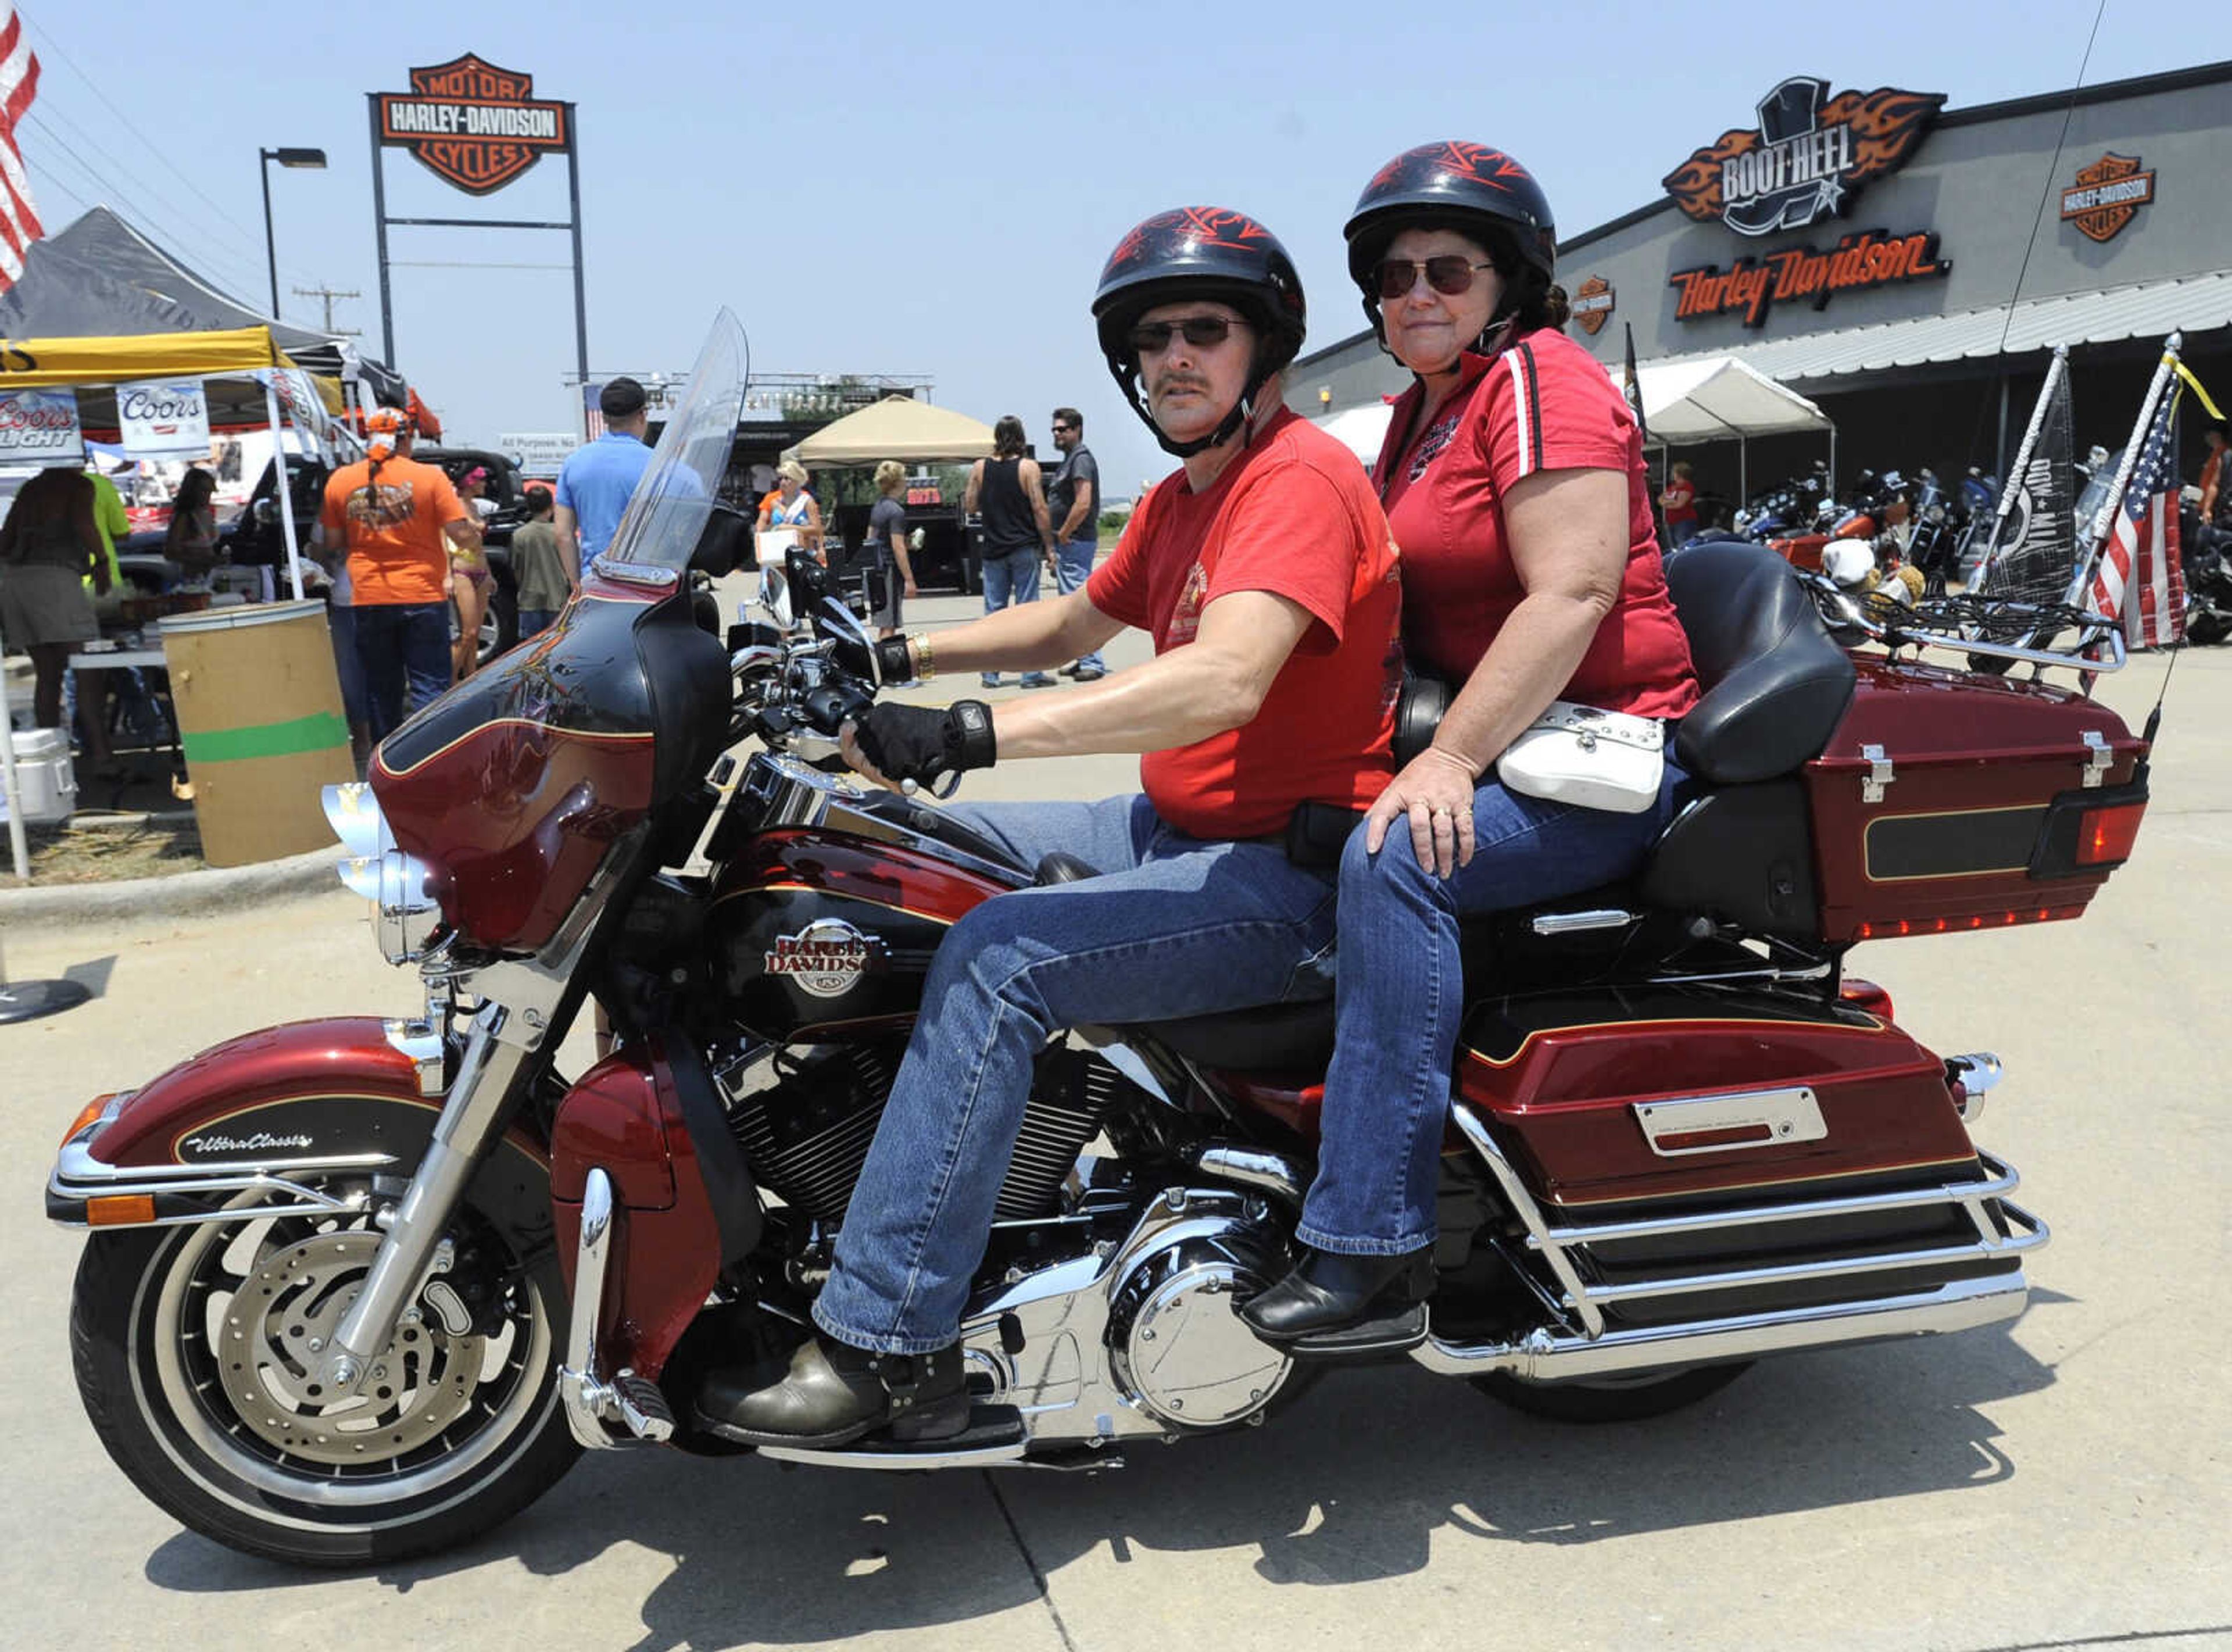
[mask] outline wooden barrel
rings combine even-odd
[[[333,845],[334,839],[321,807],[321,787],[356,778],[325,604],[301,601],[229,608],[165,618],[159,628],[204,857],[213,867],[251,864]]]

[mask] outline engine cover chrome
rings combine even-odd
[[[1236,1224],[1215,1236],[1186,1238],[1148,1252],[1121,1280],[1113,1301],[1108,1342],[1115,1376],[1128,1396],[1151,1413],[1176,1426],[1197,1428],[1226,1426],[1260,1410],[1284,1382],[1292,1362],[1287,1354],[1257,1339],[1236,1315],[1237,1305],[1275,1279],[1283,1256],[1261,1228]]]

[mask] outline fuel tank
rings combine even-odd
[[[922,851],[817,826],[762,832],[724,867],[715,887],[708,923],[710,953],[720,993],[737,1021],[760,1037],[780,1042],[802,1035],[877,1035],[912,1025],[933,954],[951,926],[982,901],[1007,887],[991,878],[944,862]]]

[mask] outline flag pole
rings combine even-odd
[[[1989,571],[1999,550],[2005,528],[2042,426],[2045,414],[2059,381],[2067,373],[2068,349],[2066,344],[2056,346],[2045,379],[2034,404],[2027,429],[2005,478],[1997,506],[1992,534],[1973,583],[1967,588],[1972,595],[1988,584]]]
[[[2080,560],[2065,601],[2066,606],[2077,607],[2084,599],[2100,555],[2111,536],[2141,449],[2167,386],[2173,381],[2183,340],[2182,332],[2173,332],[2166,340],[2160,361],[2150,384],[2131,434],[2124,449],[2115,480],[2106,497],[2108,505],[2093,531],[2088,548]],[[2121,614],[2101,617],[2118,620]]]
[[[0,669],[0,796],[4,796],[8,822],[8,832],[15,877],[27,885],[29,881],[29,868],[20,786],[12,731],[12,713],[3,669]],[[5,657],[4,638],[0,638],[0,657]]]

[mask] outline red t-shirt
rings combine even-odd
[[[1621,593],[1559,698],[1650,717],[1677,717],[1694,704],[1699,695],[1685,638],[1668,596],[1652,520],[1639,434],[1630,409],[1599,365],[1581,347],[1554,329],[1541,329],[1517,339],[1493,358],[1467,357],[1470,382],[1415,440],[1403,444],[1423,388],[1416,383],[1397,403],[1374,476],[1402,554],[1405,643],[1417,663],[1457,683],[1467,678],[1525,593],[1506,546],[1500,496],[1528,476],[1549,470],[1604,469],[1625,471],[1629,482],[1630,547]]]
[[[1694,505],[1696,489],[1692,483],[1678,477],[1671,477],[1660,496],[1668,524],[1697,521],[1697,514]]]
[[[1156,486],[1141,503],[1114,553],[1089,579],[1087,597],[1103,614],[1152,632],[1158,654],[1193,641],[1203,610],[1219,597],[1240,590],[1268,592],[1295,601],[1314,618],[1249,723],[1186,746],[1144,755],[1142,786],[1161,818],[1189,834],[1211,839],[1256,837],[1282,830],[1296,805],[1308,800],[1359,808],[1374,800],[1391,777],[1392,714],[1400,681],[1398,560],[1381,509],[1352,453],[1289,411],[1282,411],[1204,494],[1191,493],[1182,470]]]

